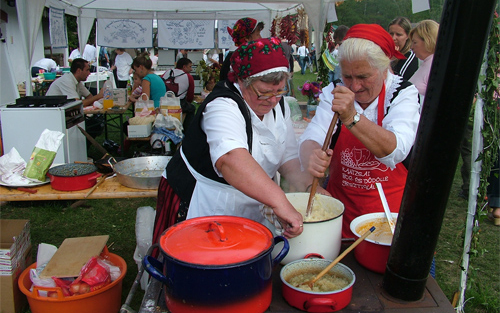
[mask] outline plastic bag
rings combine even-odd
[[[154,115],[150,115],[148,116],[136,116],[128,119],[129,125],[146,125],[154,122],[155,121],[155,117]]]
[[[182,137],[183,135],[183,127],[180,121],[176,118],[169,115],[165,116],[161,114],[158,114],[154,122],[153,126],[156,128],[164,128],[168,130],[173,130],[176,136]]]
[[[180,121],[181,121],[181,117],[182,111],[180,103],[180,98],[175,96],[175,94],[171,91],[167,91],[167,92],[164,97],[160,98],[160,109],[162,114],[166,116],[171,116],[176,118]]]
[[[302,120],[302,112],[300,109],[298,102],[296,98],[287,96],[286,98],[285,96],[285,100],[288,104],[290,108],[290,116],[292,121],[298,121]]]
[[[98,290],[111,283],[110,269],[104,262],[96,257],[92,257],[82,268],[78,277],[71,283],[70,288],[73,294],[82,294]],[[78,288],[73,288],[78,285]]]
[[[153,100],[149,100],[149,97],[144,92],[137,100],[135,104],[135,116],[147,116],[153,114],[154,114],[154,102]],[[141,96],[146,95],[147,99],[148,100],[143,100]]]
[[[52,131],[45,128],[34,148],[23,174],[25,177],[37,180],[41,182],[46,182],[46,174],[52,163],[61,144],[64,134],[59,131]]]
[[[136,230],[136,238],[137,244],[134,255],[133,257],[139,269],[141,265],[142,260],[146,255],[149,248],[152,244],[152,239],[153,235],[151,230],[154,229],[155,211],[152,207],[148,206],[146,207],[140,207],[137,209],[135,230]],[[149,276],[145,271],[140,281],[141,285],[141,289],[146,290]]]

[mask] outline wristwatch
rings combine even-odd
[[[350,130],[354,125],[360,121],[360,115],[358,112],[354,115],[353,120],[352,124],[346,125],[347,129],[349,129]]]

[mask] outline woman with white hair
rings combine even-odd
[[[391,73],[390,66],[391,58],[405,58],[402,54],[396,50],[391,36],[379,25],[358,24],[349,29],[339,50],[339,60],[342,76],[342,84],[336,85],[332,83],[323,89],[315,116],[299,140],[301,165],[313,176],[322,177],[329,166],[329,178],[326,190],[345,205],[342,232],[344,237],[354,237],[349,228],[350,222],[356,217],[367,213],[383,211],[375,183],[382,183],[391,211],[398,213],[407,176],[407,169],[402,163],[409,154],[414,142],[420,116],[417,89],[410,83]],[[340,122],[336,127],[330,147],[325,153],[321,148],[335,111],[338,115]]]

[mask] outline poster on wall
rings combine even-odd
[[[153,21],[149,19],[141,20],[143,19],[103,19],[99,18],[97,24],[97,45],[101,46],[117,48],[148,48],[153,47]]]
[[[215,20],[158,20],[158,46],[162,48],[183,49],[198,49],[213,48],[215,45],[215,33],[214,35],[215,24]]]
[[[49,25],[50,39],[52,48],[66,48],[67,44],[66,25],[64,15],[64,10],[59,9],[50,7],[49,12]]]
[[[232,29],[237,20],[218,20],[218,47],[222,49],[227,49],[231,47],[234,44],[232,38],[229,33],[227,29],[227,27],[231,28]]]

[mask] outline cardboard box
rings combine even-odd
[[[125,88],[116,88],[118,89],[113,89],[113,105],[116,106],[125,106],[125,105],[127,102],[127,89]]]
[[[128,130],[128,137],[131,138],[140,138],[147,137],[151,135],[152,127],[152,123],[149,123],[145,125],[129,125],[127,126]]]
[[[28,266],[32,264],[32,259],[29,220],[0,220],[0,243],[1,261],[4,266],[0,276],[0,312],[5,313],[18,313],[22,312],[27,304],[27,300],[25,295],[20,292],[18,285],[18,279],[21,274]]]

